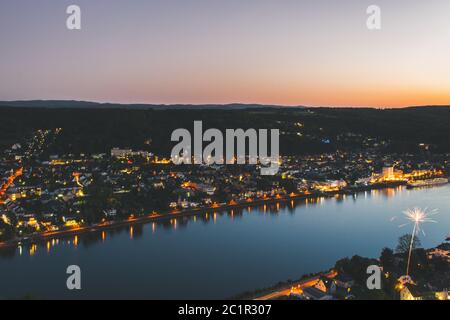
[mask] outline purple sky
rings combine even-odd
[[[70,0],[1,0],[0,7],[0,100],[47,99],[70,99],[98,101],[152,103],[229,103],[233,102],[296,105],[359,106],[398,106],[432,104],[450,104],[450,0],[271,0]],[[82,31],[66,30],[66,7],[71,4],[78,4],[82,11]],[[366,9],[371,3],[382,7],[382,28],[379,32],[366,29]]]

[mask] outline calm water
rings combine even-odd
[[[337,259],[357,254],[372,257],[378,257],[382,247],[395,247],[398,237],[411,231],[410,227],[399,228],[405,221],[401,211],[415,206],[439,209],[438,223],[425,225],[426,236],[419,236],[424,247],[432,247],[442,242],[450,232],[450,186],[409,190],[401,188],[367,192],[353,196],[305,201],[236,210],[169,221],[163,224],[149,224],[69,238],[0,253],[0,298],[15,298],[28,296],[36,298],[102,298],[203,299],[226,298],[244,291],[265,287],[289,279],[296,279],[304,274],[324,270],[332,267]],[[66,267],[71,264],[80,265],[82,272],[82,291],[75,292],[66,290]]]

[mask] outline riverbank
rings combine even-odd
[[[325,277],[330,279],[334,279],[338,274],[335,270],[331,269],[331,270],[324,272],[320,272],[315,274],[305,275],[299,280],[282,282],[274,286],[263,289],[257,290],[252,293],[244,293],[238,296],[232,297],[232,299],[245,300],[256,300],[261,301],[278,299],[279,298],[289,296],[294,288],[296,290],[301,290],[306,287],[313,286],[321,277]]]
[[[4,242],[0,242],[0,249],[13,247],[23,243],[32,243],[55,238],[70,236],[80,235],[85,233],[101,231],[136,224],[142,224],[165,221],[178,218],[196,216],[202,213],[227,210],[265,205],[279,203],[284,203],[295,200],[308,199],[331,198],[337,195],[350,195],[372,190],[389,189],[401,186],[401,184],[396,183],[394,184],[383,184],[364,187],[352,188],[348,188],[344,190],[325,192],[317,192],[305,194],[291,194],[287,196],[278,196],[270,198],[258,199],[250,199],[244,202],[234,202],[222,205],[216,204],[208,207],[194,208],[178,211],[174,211],[163,213],[154,213],[144,216],[136,217],[132,217],[125,220],[105,222],[88,226],[83,226],[70,229],[36,233]]]
[[[178,211],[173,211],[165,213],[153,213],[147,216],[143,216],[134,218],[129,218],[126,220],[106,222],[90,226],[80,227],[64,230],[38,233],[30,235],[4,242],[0,242],[0,249],[5,248],[12,247],[24,242],[30,243],[59,237],[79,235],[85,233],[111,229],[123,226],[138,224],[144,224],[154,222],[159,222],[177,218],[195,216],[202,213],[227,210],[239,208],[252,207],[263,205],[286,202],[301,199],[315,199],[326,196],[331,197],[338,193],[332,193],[334,194],[320,195],[315,194],[303,195],[296,195],[292,196],[252,200],[244,203],[238,203],[222,205],[215,205],[208,207],[194,208]]]

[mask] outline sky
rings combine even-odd
[[[450,105],[450,1],[442,0],[184,0],[0,0],[0,100],[62,99],[106,102],[171,104],[178,103],[202,104],[213,103],[254,103],[286,105],[399,107],[414,105]],[[73,3],[81,7],[81,30],[67,30],[66,25],[66,8]],[[374,4],[381,8],[381,30],[369,30],[366,25],[368,6]]]

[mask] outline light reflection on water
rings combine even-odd
[[[47,253],[50,253],[53,248],[60,245],[78,246],[80,240],[86,246],[99,242],[103,242],[107,241],[108,236],[113,236],[122,233],[125,229],[132,241],[135,237],[135,230],[139,230],[136,236],[138,238],[143,235],[145,224],[151,224],[151,233],[155,233],[158,225],[163,227],[166,230],[171,230],[176,231],[178,226],[185,228],[191,223],[197,222],[197,219],[206,224],[211,222],[216,223],[218,217],[226,216],[232,219],[241,217],[246,214],[251,214],[255,209],[259,214],[268,213],[275,216],[285,209],[290,214],[294,214],[296,208],[310,204],[317,205],[323,204],[325,200],[332,201],[342,201],[346,199],[346,195],[338,194],[328,198],[324,197],[297,199],[293,199],[286,201],[279,201],[257,205],[252,205],[221,211],[206,211],[202,214],[191,215],[184,217],[177,217],[155,222],[130,224],[129,226],[120,226],[109,229],[93,231],[88,233],[83,233],[71,236],[64,236],[43,241],[34,242],[29,244],[21,244],[14,248],[2,251],[6,257],[6,251],[10,256],[12,251],[22,255],[24,252],[15,250],[24,247],[28,248],[29,255],[34,255],[39,247],[45,248]],[[390,197],[396,194],[391,192],[382,193],[383,196]],[[378,190],[372,190],[370,196],[379,196]]]

